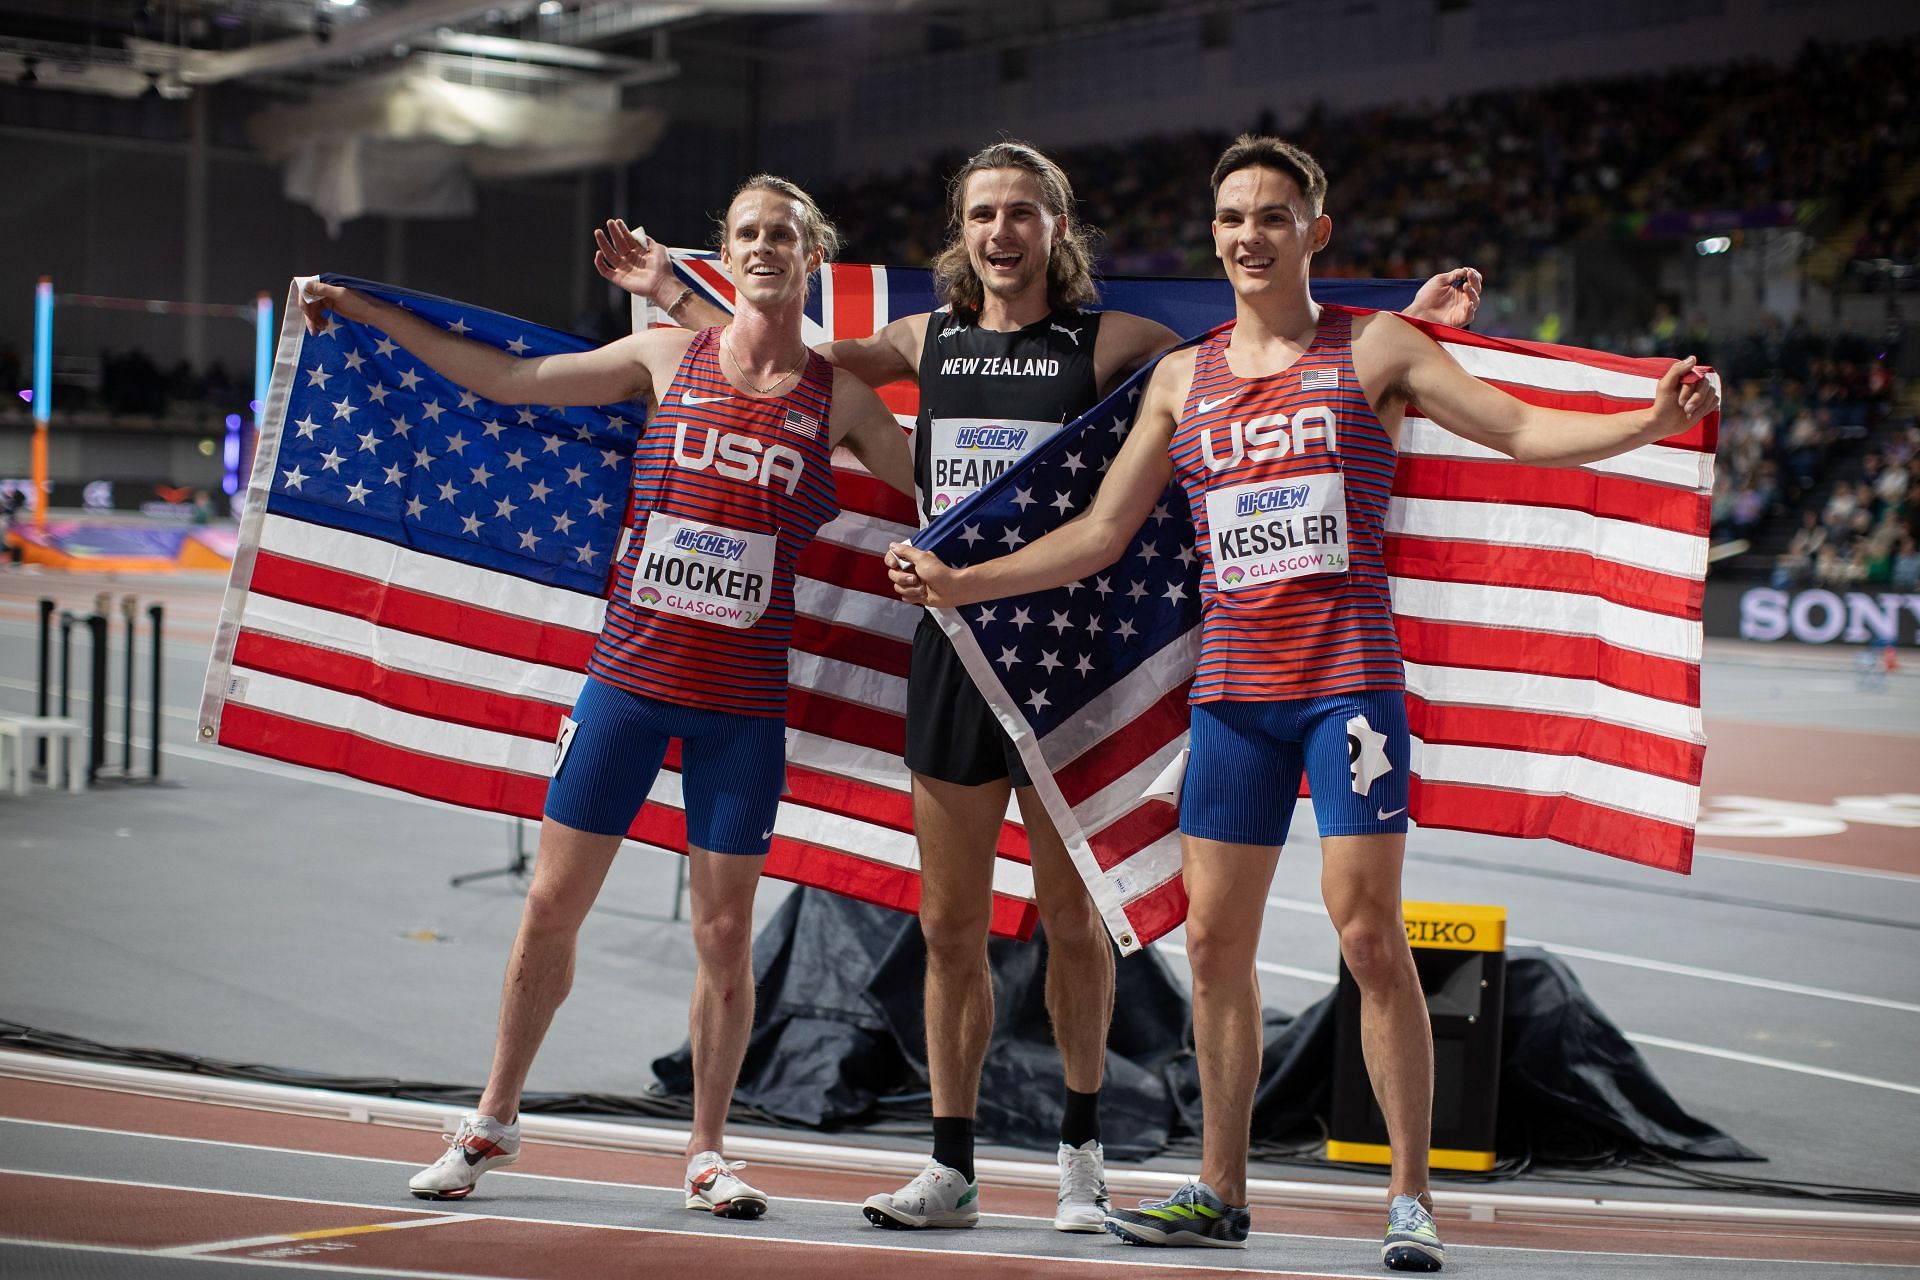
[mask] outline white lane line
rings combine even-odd
[[[1696,846],[1695,857],[1737,862],[1749,867],[1776,867],[1905,883],[1911,885],[1920,882],[1920,874],[1915,873],[1844,866],[1789,857],[1769,852],[1741,852],[1711,849]]]
[[[1530,946],[1569,957],[1779,992],[1852,1003],[1910,1013],[1920,1013],[1920,1004],[1904,1001],[1776,980],[1535,939],[1510,934],[1507,939],[1510,945]],[[1325,909],[1320,903],[1276,897],[1267,899],[1269,907],[1324,917]]]
[[[769,1236],[756,1232],[739,1238],[762,1242],[873,1250],[895,1249],[943,1256],[1000,1258],[1086,1265],[1179,1270],[1217,1274],[1222,1267],[1081,1254],[1055,1255],[915,1245],[897,1235],[878,1241]],[[1777,1263],[1799,1267],[1906,1268],[1907,1264],[1585,1249],[1555,1249],[1537,1246],[1455,1244],[1454,1249],[1478,1255],[1516,1253],[1565,1256],[1590,1259],[1597,1254],[1609,1258],[1738,1264]],[[389,1211],[393,1206],[201,1188],[181,1185],[38,1171],[0,1169],[0,1173],[96,1184],[251,1198],[298,1204]],[[715,1239],[715,1232],[678,1228],[611,1223],[464,1210],[447,1216],[455,1221],[496,1221],[579,1227]],[[1313,1277],[1323,1280],[1377,1280],[1377,1272],[1276,1270],[1243,1263],[1236,1257],[1221,1264],[1235,1273]],[[1833,1213],[1821,1215],[1868,1228],[1912,1229],[1915,1220],[1910,1215]],[[1253,1231],[1250,1239],[1371,1246],[1373,1236],[1363,1238]],[[146,1255],[164,1251],[72,1244],[0,1236],[0,1245],[56,1247]],[[680,1190],[632,1184],[525,1174],[508,1174],[496,1176],[633,1190]],[[1635,1229],[1663,1235],[1727,1231],[1729,1224],[1715,1223],[1698,1227],[1649,1228],[1641,1224]],[[374,1270],[355,1266],[355,1274],[438,1275],[443,1273]],[[851,1208],[851,1202],[804,1201],[782,1195],[777,1203],[825,1204]],[[1724,1206],[1671,1205],[1678,1215],[1701,1209],[1726,1211]],[[1051,1222],[1045,1217],[1017,1218],[1013,1215],[983,1214],[983,1219],[1000,1217],[1037,1223]],[[248,1258],[209,1257],[207,1261],[255,1262]],[[301,1155],[330,1154],[265,1148]],[[1798,1240],[1805,1237],[1790,1234],[1785,1238]],[[459,1280],[473,1280],[464,1273]]]
[[[185,1257],[247,1249],[257,1249],[350,1235],[369,1234],[445,1225],[463,1220],[464,1215],[448,1215],[444,1214],[394,1222],[366,1224],[339,1228],[320,1229],[164,1248],[151,1251],[160,1256]]]
[[[1881,1211],[1777,1209],[1738,1205],[1599,1199],[1498,1192],[1477,1193],[1465,1188],[1447,1187],[1437,1193],[1443,1210],[1544,1214],[1581,1214],[1595,1212],[1637,1220],[1643,1228],[1685,1231],[1694,1228],[1654,1228],[1646,1223],[1674,1217],[1708,1224],[1697,1229],[1726,1230],[1738,1223],[1742,1230],[1861,1227],[1920,1232],[1920,1215]],[[0,1128],[9,1125],[310,1158],[418,1168],[417,1161],[25,1118],[0,1113]],[[862,1168],[871,1168],[874,1156],[892,1153],[878,1148],[849,1148],[789,1142],[783,1148],[804,1148],[825,1160],[825,1164],[798,1165],[791,1159],[771,1159],[770,1164],[830,1173],[848,1171],[850,1157],[863,1159]],[[681,1187],[553,1174],[501,1171],[489,1175],[497,1179],[604,1188],[625,1192],[637,1190],[679,1194]],[[679,1161],[678,1143],[671,1155],[564,1136],[530,1134],[526,1141],[558,1149],[591,1149]],[[1181,1181],[1179,1175],[1134,1168],[1110,1168],[1109,1184],[1125,1184],[1137,1190],[1171,1191]],[[1009,1185],[1052,1188],[1052,1164],[991,1157],[982,1163],[996,1180],[1015,1178],[1022,1166],[1045,1177]],[[1328,1184],[1251,1179],[1251,1190],[1298,1203],[1303,1193],[1342,1189]],[[192,1101],[222,1106],[233,1100],[218,1092],[221,1080],[198,1076]],[[634,1133],[633,1126],[611,1122],[575,1122],[573,1128],[623,1136]],[[780,1202],[852,1209],[855,1203],[782,1195]],[[370,1120],[365,1116],[349,1123],[370,1123],[424,1133],[432,1131],[391,1117]],[[1018,1222],[1052,1222],[1047,1216],[982,1212],[982,1217]],[[1343,1236],[1312,1236],[1256,1231],[1252,1235],[1284,1239],[1351,1240]],[[422,1113],[445,1111],[443,1119],[460,1114],[457,1108],[424,1103],[411,1105]],[[1308,1207],[1337,1212],[1355,1211],[1355,1202],[1328,1203]],[[309,1110],[298,1113],[309,1118],[344,1120],[327,1112]],[[1374,1191],[1357,1187],[1366,1197],[1366,1211],[1375,1209]],[[281,1087],[271,1093],[311,1092]],[[38,1172],[29,1176],[57,1177],[66,1175]],[[164,1096],[132,1089],[140,1097]],[[253,1097],[248,1105],[261,1106],[261,1097]]]
[[[1709,1046],[1628,1031],[1623,1033],[1628,1040],[1637,1044],[1667,1049],[1882,1089],[1912,1095],[1920,1096],[1920,1087],[1866,1076]]]
[[[961,1258],[991,1258],[1028,1263],[1054,1263],[1073,1268],[1110,1267],[1218,1274],[1222,1269],[1283,1277],[1308,1276],[1330,1280],[1376,1280],[1375,1272],[1281,1269],[1241,1264],[1237,1255],[1232,1266],[1147,1261],[1080,1253],[1064,1255],[917,1244],[895,1232],[880,1241],[769,1235],[751,1229],[735,1235],[728,1231],[603,1222],[463,1210],[452,1217],[461,1221],[494,1221],[660,1235],[872,1251],[913,1252],[934,1256]],[[392,1211],[392,1206],[314,1198],[207,1189],[181,1185],[28,1170],[0,1169],[0,1173],[109,1186],[140,1188],[373,1211]],[[55,1242],[0,1236],[0,1243],[44,1247],[71,1247],[153,1257],[159,1250],[90,1245],[68,1246]],[[271,1261],[273,1265],[286,1265],[288,1261],[210,1256],[199,1260],[215,1262],[244,1262]],[[366,1271],[371,1274],[415,1275],[442,1274],[407,1271]],[[1253,1233],[1277,1239],[1291,1239],[1274,1233]],[[474,1280],[469,1273],[460,1280]]]
[[[0,1236],[0,1247],[11,1246],[123,1257],[146,1257],[161,1256],[155,1251],[126,1246],[97,1245],[17,1237]],[[370,1266],[356,1262],[351,1267],[352,1276],[394,1277],[400,1280],[476,1280],[473,1273],[399,1269]],[[292,1259],[253,1258],[244,1256],[210,1256],[198,1261],[229,1266],[286,1268],[297,1267],[311,1269],[313,1263]]]
[[[1816,1066],[1623,1030],[1622,1034],[1631,1042],[1683,1052],[1914,1095],[1920,1095],[1920,1087]],[[1332,986],[1338,981],[1336,975],[1256,959],[1256,970]],[[1157,948],[1187,958],[1186,949],[1162,940],[1154,944]]]
[[[1912,1013],[1920,1013],[1920,1004],[1819,987],[1760,978],[1729,972],[1649,959],[1514,936],[1509,936],[1508,942],[1515,945],[1533,946],[1564,956],[1737,985]]]

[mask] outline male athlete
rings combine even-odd
[[[1412,402],[1441,426],[1531,465],[1569,465],[1607,457],[1684,430],[1714,409],[1717,395],[1685,359],[1666,371],[1651,409],[1617,414],[1579,414],[1532,407],[1469,376],[1428,337],[1396,315],[1319,308],[1308,294],[1308,263],[1330,240],[1323,171],[1308,154],[1277,139],[1244,135],[1214,168],[1214,246],[1237,296],[1235,324],[1199,346],[1169,354],[1152,375],[1135,425],[1087,513],[1006,557],[957,571],[905,543],[888,553],[895,587],[907,602],[949,608],[1064,584],[1110,565],[1123,553],[1173,477],[1191,502],[1202,569],[1201,649],[1192,694],[1191,758],[1179,804],[1196,1038],[1204,1102],[1202,1175],[1165,1200],[1107,1214],[1106,1229],[1132,1244],[1246,1246],[1246,1157],[1263,1030],[1254,962],[1268,891],[1304,767],[1323,839],[1323,894],[1346,961],[1362,991],[1364,1056],[1389,1130],[1393,1169],[1384,1262],[1394,1270],[1438,1270],[1445,1260],[1427,1196],[1433,1062],[1428,1015],[1401,921],[1400,888],[1410,764],[1401,667],[1383,560],[1383,528],[1403,411]]]
[[[924,999],[935,1148],[927,1168],[900,1190],[871,1196],[862,1209],[873,1225],[890,1228],[971,1227],[979,1221],[972,1124],[994,1017],[987,945],[997,835],[1012,791],[1028,834],[1036,902],[1050,949],[1045,996],[1065,1076],[1056,1229],[1099,1233],[1108,1208],[1097,1110],[1113,1003],[1114,959],[1107,933],[1014,748],[931,615],[922,618],[913,642],[906,715],[906,748],[923,885],[920,919],[928,955]],[[948,189],[954,236],[932,267],[942,310],[902,317],[871,336],[822,346],[824,357],[876,387],[907,378],[921,389],[913,447],[920,504],[929,520],[971,495],[1094,405],[1123,380],[1179,339],[1166,326],[1128,313],[1090,311],[1097,298],[1087,232],[1077,223],[1070,180],[1053,161],[1024,143],[1005,141],[986,147],[965,162]],[[725,315],[679,284],[661,248],[612,221],[597,238],[601,274],[686,323],[718,323]],[[1466,324],[1478,305],[1479,273],[1463,268],[1427,281],[1415,306],[1443,323]]]
[[[740,305],[726,327],[633,334],[591,352],[524,359],[445,332],[397,307],[337,286],[309,282],[302,293],[309,328],[318,330],[327,311],[378,327],[449,380],[500,404],[603,405],[646,396],[654,404],[631,467],[634,521],[578,703],[561,727],[532,883],[505,978],[494,1060],[477,1112],[464,1118],[443,1157],[409,1181],[415,1197],[446,1200],[465,1198],[483,1172],[519,1158],[519,1098],[538,1046],[570,986],[578,931],[661,765],[670,739],[681,740],[697,970],[689,1018],[695,1081],[685,1207],[732,1218],[758,1218],[768,1203],[723,1156],[723,1126],[753,1020],[752,907],[784,782],[784,736],[795,561],[836,505],[831,450],[844,442],[881,480],[911,494],[911,459],[897,423],[868,386],[807,350],[801,335],[808,275],[837,248],[838,235],[803,190],[763,174],[745,182],[730,201],[720,251]]]

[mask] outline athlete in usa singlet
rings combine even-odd
[[[818,529],[837,510],[828,434],[833,368],[814,353],[794,391],[773,400],[745,397],[728,382],[719,364],[717,328],[695,336],[638,444],[633,460],[629,539],[615,571],[605,624],[587,667],[590,676],[648,698],[690,707],[769,717],[785,716],[795,563]]]
[[[1191,387],[1168,447],[1175,473],[1189,499],[1201,556],[1201,651],[1191,695],[1190,762],[1180,800],[1180,829],[1189,836],[1262,847],[1285,842],[1303,772],[1310,780],[1322,836],[1404,831],[1409,774],[1403,671],[1384,566],[1384,529],[1397,452],[1362,389],[1352,363],[1351,313],[1324,306],[1312,341],[1293,366],[1252,380],[1236,377],[1226,364],[1231,326],[1198,348]]]
[[[1384,524],[1397,457],[1393,443],[1369,403],[1352,366],[1351,312],[1323,306],[1315,338],[1296,362],[1276,375],[1238,379],[1226,365],[1231,325],[1198,348],[1191,388],[1168,448],[1177,478],[1188,498],[1198,536],[1203,610],[1200,656],[1191,701],[1301,699],[1348,691],[1405,688],[1384,560]]]

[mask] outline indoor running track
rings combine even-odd
[[[740,1224],[688,1213],[681,1206],[678,1159],[529,1141],[518,1166],[490,1174],[467,1202],[436,1204],[411,1199],[402,1186],[410,1171],[433,1156],[436,1139],[423,1131],[14,1078],[0,1078],[0,1276],[203,1277],[246,1267],[245,1274],[480,1277],[693,1276],[845,1278],[857,1269],[875,1277],[1380,1276],[1377,1213],[1254,1204],[1257,1234],[1246,1251],[1158,1253],[1127,1248],[1104,1236],[1069,1236],[1050,1230],[1051,1198],[1045,1190],[986,1189],[989,1212],[977,1230],[893,1235],[867,1227],[855,1206],[894,1175],[761,1165],[747,1175],[775,1198],[770,1217]],[[1920,1277],[1920,1235],[1911,1219],[1817,1223],[1691,1219],[1682,1207],[1658,1222],[1500,1206],[1494,1221],[1473,1221],[1443,1193],[1441,1212],[1451,1275],[1514,1277]]]

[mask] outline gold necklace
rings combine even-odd
[[[744,367],[730,345],[731,326],[722,329],[720,344],[725,353],[735,365],[737,374],[750,390],[760,395],[768,395],[796,374],[805,366],[806,358],[804,353],[799,363],[771,383],[764,387],[757,384],[748,376]]]

